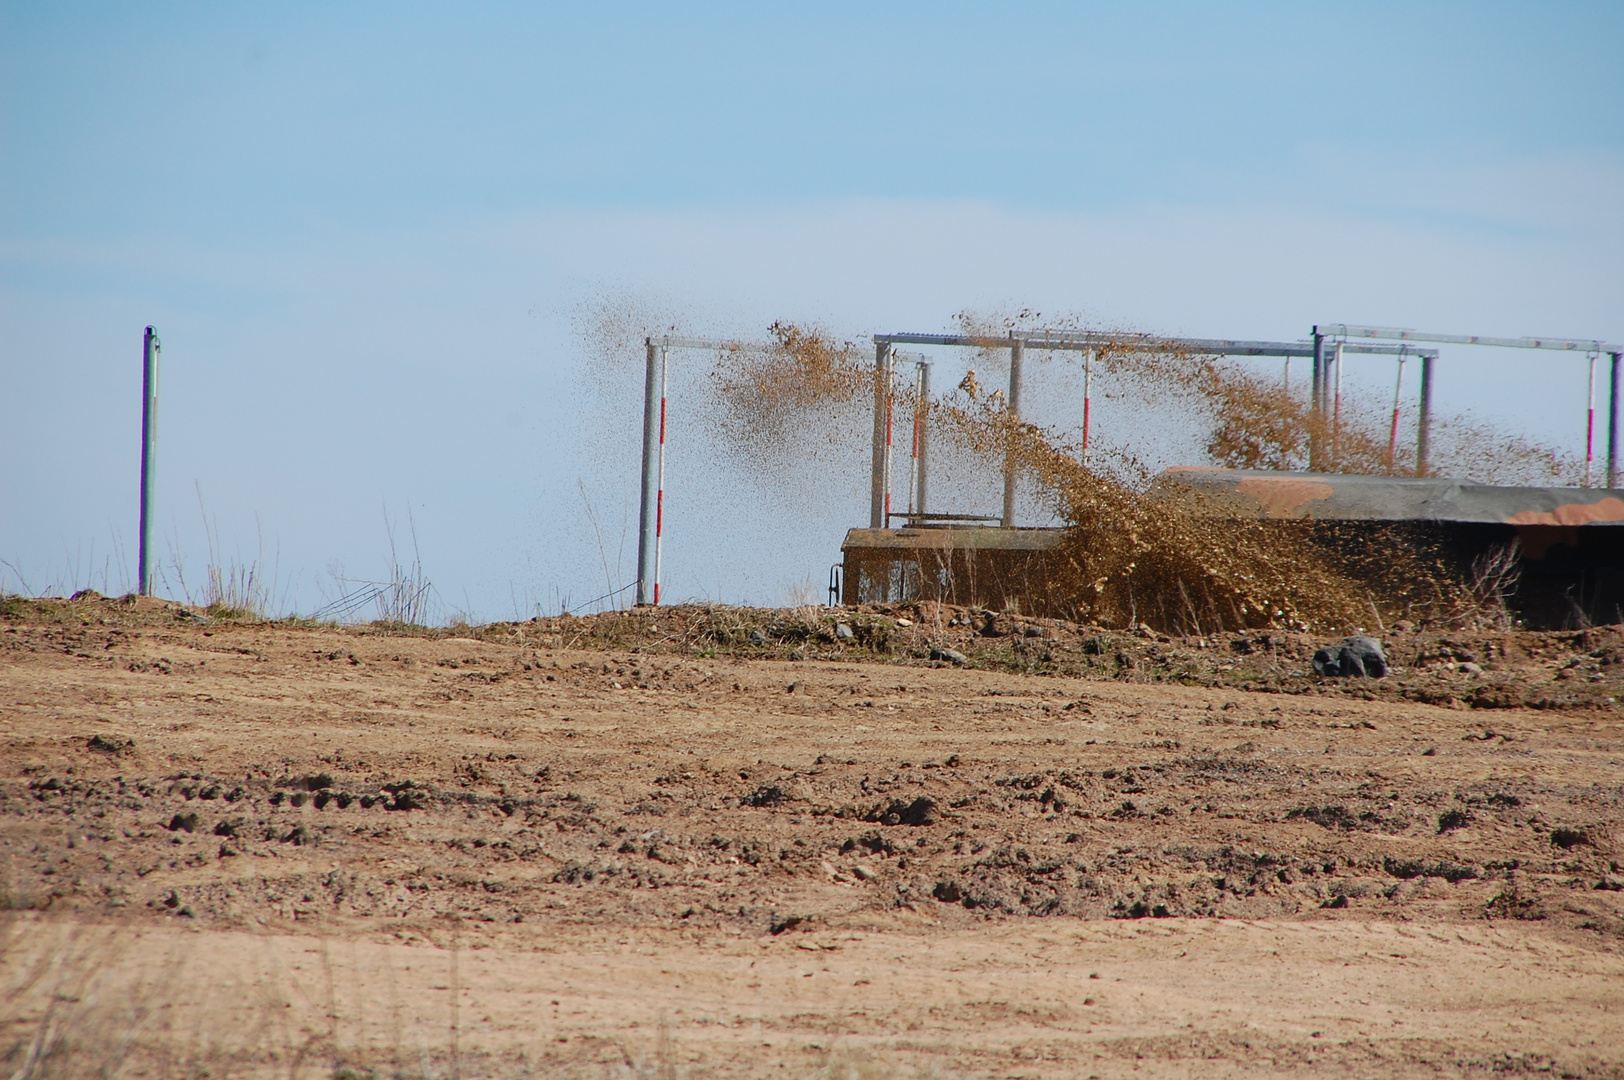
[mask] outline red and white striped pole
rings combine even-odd
[[[917,391],[917,386],[922,385],[924,379],[925,365],[921,363],[916,365],[918,380],[916,384],[916,404],[913,419],[909,474],[908,513],[911,525],[913,516],[919,513],[919,507],[917,501],[921,431],[923,420],[923,395]]]
[[[1087,350],[1084,354],[1084,379],[1083,418],[1081,448],[1081,460],[1086,468],[1089,445],[1091,401],[1091,379],[1092,365],[1095,354],[1094,350]]]
[[[652,602],[655,607],[660,603],[661,564],[663,536],[663,496],[667,411],[667,393],[668,347],[661,345],[659,360],[660,365],[659,382],[660,386],[657,481],[655,524],[654,567]]]
[[[651,603],[654,579],[656,518],[658,513],[657,498],[656,460],[659,452],[658,438],[661,407],[664,391],[661,381],[660,347],[651,336],[645,339],[645,385],[642,439],[637,571],[635,604],[641,606]]]
[[[1404,368],[1406,357],[1401,353],[1398,358],[1397,374],[1390,432],[1388,459],[1389,470],[1392,471],[1396,466],[1396,446],[1399,423],[1401,398]]]
[[[1583,486],[1587,488],[1592,486],[1595,397],[1595,374],[1597,355],[1593,352],[1588,358],[1589,367],[1588,374],[1586,438],[1584,479]]]
[[[888,374],[885,403],[886,410],[885,425],[884,469],[884,528],[890,528],[892,509],[893,432],[894,424],[895,384],[894,367]]]
[[[1343,355],[1343,346],[1339,343],[1334,348],[1334,390],[1332,416],[1333,422],[1331,445],[1331,458],[1333,471],[1337,468],[1339,456],[1341,380]]]

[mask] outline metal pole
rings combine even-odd
[[[885,528],[890,528],[892,509],[893,456],[894,438],[895,372],[894,362],[890,369],[891,378],[888,382],[886,397],[884,469],[885,488],[884,493],[884,512]]]
[[[1313,334],[1313,352],[1310,405],[1309,460],[1309,471],[1317,471],[1320,464],[1320,438],[1319,425],[1323,392],[1325,353],[1325,344],[1324,337],[1316,327]]]
[[[1429,469],[1431,406],[1434,356],[1423,354],[1421,358],[1421,381],[1418,426],[1416,476],[1427,476]]]
[[[888,524],[885,519],[887,410],[889,394],[892,345],[887,342],[876,342],[874,396],[874,410],[871,457],[871,502],[870,529],[885,528]]]
[[[1016,491],[1017,469],[1016,448],[1012,429],[1006,451],[1005,474],[1001,528],[1013,528]],[[1007,401],[1008,418],[1012,426],[1019,421],[1023,342],[1011,333],[1010,380]]]
[[[659,348],[659,450],[654,476],[655,487],[654,492],[654,588],[653,605],[659,607],[659,559],[666,535],[666,362],[672,351],[662,344]]]
[[[152,595],[153,565],[151,559],[152,500],[156,461],[158,380],[161,343],[152,326],[147,326],[144,333],[143,346],[143,400],[138,553],[138,594],[144,596]]]
[[[1390,473],[1394,471],[1396,464],[1396,447],[1399,424],[1401,399],[1404,369],[1406,357],[1401,353],[1398,358],[1397,372],[1394,401],[1392,413],[1388,458],[1388,468]]]
[[[1597,356],[1593,352],[1588,359],[1587,412],[1586,435],[1585,466],[1583,486],[1587,488],[1592,487],[1595,397],[1595,372]]]
[[[910,525],[917,512],[917,494],[919,435],[919,419],[917,399],[911,429],[911,445],[908,472],[908,486],[907,517]],[[920,365],[916,364],[916,391]]]
[[[1091,374],[1095,351],[1091,349],[1084,353],[1084,372],[1083,423],[1081,453],[1082,462],[1086,468],[1088,453],[1090,432],[1091,392]]]
[[[1343,348],[1339,342],[1334,348],[1334,392],[1332,412],[1332,431],[1331,466],[1333,470],[1337,468],[1340,460],[1339,456],[1341,379],[1342,372]]]
[[[653,583],[655,579],[655,535],[658,504],[656,469],[659,411],[662,394],[659,384],[660,369],[656,346],[651,338],[646,338],[645,406],[644,411],[638,558],[638,575],[634,602],[639,606],[651,603]]]
[[[1607,483],[1609,489],[1617,489],[1619,481],[1619,432],[1621,359],[1624,355],[1614,351],[1610,356],[1610,370]]]
[[[915,448],[915,470],[917,495],[914,512],[922,518],[927,512],[928,462],[928,428],[930,405],[930,381],[931,363],[921,361],[918,365],[918,400],[916,405],[914,442]]]
[[[667,384],[668,348],[662,344],[659,350],[659,409],[656,504],[654,547],[654,564],[652,604],[656,606],[660,603],[663,533],[663,491],[667,413]]]

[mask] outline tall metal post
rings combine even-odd
[[[1597,355],[1593,352],[1588,358],[1586,427],[1584,476],[1582,487],[1591,488],[1593,477],[1595,392],[1595,374]]]
[[[1083,418],[1081,449],[1081,463],[1087,467],[1091,418],[1091,381],[1093,361],[1095,356],[1095,350],[1089,348],[1084,355],[1084,373]]]
[[[144,333],[143,350],[143,399],[138,556],[138,594],[144,596],[152,595],[153,565],[151,559],[152,506],[157,436],[157,402],[161,343],[152,326],[147,326]]]
[[[871,505],[870,528],[879,529],[887,527],[885,503],[888,485],[886,471],[888,448],[889,406],[893,349],[891,342],[876,342],[874,397],[874,418],[871,463]]]
[[[656,505],[654,539],[654,566],[652,602],[656,606],[660,603],[661,587],[663,529],[663,493],[667,420],[667,377],[669,349],[663,342],[659,350],[659,383],[660,391],[658,435],[656,465]]]
[[[1317,471],[1321,463],[1320,434],[1325,369],[1325,339],[1316,326],[1313,333],[1313,351],[1310,405],[1309,471]]]
[[[1417,442],[1417,453],[1416,476],[1427,476],[1429,469],[1430,434],[1434,355],[1423,354],[1421,358],[1421,379]]]
[[[1607,465],[1607,488],[1616,489],[1619,484],[1619,435],[1621,363],[1624,354],[1615,352],[1610,354],[1610,378]]]
[[[930,410],[930,381],[931,363],[921,362],[918,366],[918,398],[915,423],[917,487],[916,513],[922,518],[927,512],[928,470],[928,434]]]
[[[1394,472],[1396,463],[1396,448],[1399,425],[1404,369],[1407,357],[1401,352],[1398,358],[1394,400],[1391,418],[1390,437],[1387,458],[1387,466],[1390,474]]]
[[[665,393],[661,382],[662,366],[653,338],[646,338],[646,363],[638,558],[638,575],[635,594],[637,606],[651,603],[655,578],[655,533],[659,514],[657,473],[658,467],[660,405]]]
[[[1012,429],[1006,455],[1001,528],[1013,528],[1018,469],[1017,452]],[[1007,413],[1012,426],[1019,421],[1023,343],[1021,339],[1014,337],[1012,332],[1010,350],[1010,379],[1007,400]]]
[[[1334,348],[1332,364],[1333,368],[1331,399],[1331,441],[1330,466],[1332,470],[1337,470],[1340,457],[1340,414],[1343,356],[1343,345],[1339,342]]]

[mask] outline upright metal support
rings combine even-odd
[[[1616,489],[1619,485],[1619,434],[1621,364],[1624,354],[1611,352],[1609,403],[1607,468],[1607,485],[1609,489]]]
[[[654,566],[652,602],[656,606],[660,603],[661,591],[663,528],[663,497],[665,449],[667,422],[667,377],[669,349],[663,342],[659,350],[659,381],[660,389],[658,443],[656,475],[656,503],[654,545]]]
[[[1587,397],[1587,405],[1584,476],[1582,487],[1588,488],[1592,486],[1593,478],[1595,391],[1595,374],[1597,355],[1593,352],[1588,358]]]
[[[1081,459],[1082,465],[1087,466],[1091,420],[1091,384],[1092,368],[1096,350],[1090,349],[1084,352],[1083,429],[1082,427]]]
[[[915,474],[916,496],[913,512],[922,517],[927,513],[928,469],[928,435],[930,408],[930,381],[931,363],[921,361],[918,365],[917,399],[915,414]]]
[[[1402,352],[1398,357],[1394,399],[1391,418],[1390,437],[1387,458],[1387,466],[1390,474],[1396,470],[1396,448],[1399,425],[1404,369],[1406,358]]]
[[[1421,358],[1421,379],[1417,442],[1416,476],[1428,476],[1429,468],[1430,435],[1434,356],[1423,354]]]
[[[650,604],[654,593],[656,532],[660,514],[658,472],[661,403],[665,395],[659,351],[653,339],[645,339],[646,363],[638,559],[638,576],[635,594],[637,605]]]
[[[1313,336],[1313,350],[1310,405],[1309,471],[1317,471],[1321,464],[1320,432],[1325,374],[1325,340],[1316,327]]]
[[[155,476],[157,429],[157,407],[161,343],[152,326],[147,326],[144,333],[143,352],[143,401],[138,554],[138,594],[144,596],[152,595],[153,564],[151,558],[152,499]]]
[[[893,346],[888,342],[876,342],[873,438],[871,460],[871,504],[870,529],[888,528],[886,500],[888,484],[887,470],[891,377]]]
[[[1012,429],[1010,441],[1006,449],[1005,472],[1001,528],[1013,528],[1018,470],[1017,452]],[[1007,412],[1012,425],[1019,422],[1023,342],[1012,334],[1010,348],[1010,378],[1007,402]]]
[[[1331,418],[1331,468],[1335,471],[1340,460],[1340,406],[1342,378],[1343,344],[1337,343],[1334,348],[1332,364],[1333,368]]]

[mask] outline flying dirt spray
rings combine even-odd
[[[1374,558],[1367,528],[1357,538],[1300,522],[1242,521],[1212,512],[1201,495],[1162,481],[1145,462],[1151,443],[1102,443],[1093,411],[1079,438],[1026,419],[1003,391],[983,392],[972,370],[954,391],[931,393],[928,381],[892,378],[893,350],[842,341],[817,328],[781,321],[770,326],[766,342],[660,337],[644,340],[646,420],[640,600],[655,603],[665,508],[660,473],[670,348],[698,349],[711,355],[709,370],[683,381],[680,393],[710,456],[765,486],[793,490],[803,511],[824,510],[829,500],[805,498],[829,484],[833,462],[850,468],[860,444],[878,450],[870,510],[882,528],[893,516],[885,449],[894,444],[894,417],[912,418],[914,446],[930,445],[933,509],[1001,483],[1006,494],[1001,520],[1012,523],[1018,493],[1063,528],[1063,606],[1076,618],[1110,626],[1146,623],[1170,630],[1209,632],[1246,627],[1349,628],[1409,614],[1460,609],[1468,587],[1427,542],[1389,526]],[[1394,409],[1335,391],[1335,368],[1306,401],[1280,377],[1266,377],[1243,363],[1182,348],[1152,348],[1145,336],[1096,332],[1093,344],[1067,352],[1080,362],[1083,394],[1075,415],[1092,410],[1103,376],[1115,412],[1133,398],[1151,402],[1164,430],[1205,431],[1201,446],[1211,464],[1230,467],[1303,470],[1321,447],[1321,471],[1412,476],[1421,464],[1416,449],[1394,439]],[[1461,416],[1435,419],[1431,465],[1488,481],[1550,483],[1583,464]],[[987,339],[983,367],[997,370],[996,350],[1009,354],[1010,325],[990,326],[968,315],[960,318],[959,332]],[[1039,370],[1053,369],[1059,350],[1040,353]],[[1400,361],[1419,354],[1414,348],[1389,348]],[[914,490],[907,513],[922,512]],[[910,479],[920,477],[910,453]]]

